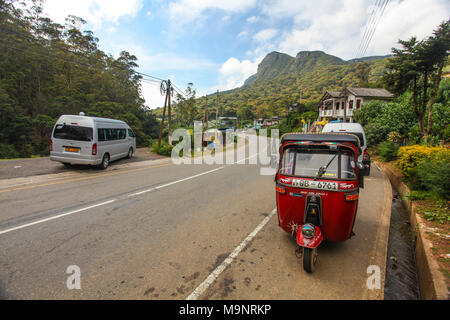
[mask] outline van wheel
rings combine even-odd
[[[99,168],[103,170],[105,169],[109,166],[110,158],[108,154],[105,154],[103,157],[102,162],[99,167],[101,167]]]
[[[133,154],[133,148],[130,148],[128,152],[127,158],[130,159],[132,158]]]

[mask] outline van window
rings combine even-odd
[[[126,129],[106,128],[99,128],[97,132],[98,132],[98,141],[107,141],[118,140],[122,140],[126,138]]]
[[[71,140],[80,141],[92,141],[93,135],[93,129],[88,127],[76,126],[61,124],[57,124],[54,131],[53,137],[57,139]]]
[[[131,137],[135,137],[135,136],[134,132],[130,129],[128,129],[128,135]]]

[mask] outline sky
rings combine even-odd
[[[267,54],[273,51],[283,52],[295,57],[300,50],[320,50],[347,60],[362,56],[391,54],[391,47],[398,47],[397,41],[415,36],[419,39],[427,38],[439,24],[450,17],[450,1],[443,0],[259,0],[75,0],[45,0],[44,11],[53,21],[63,23],[67,15],[77,15],[88,22],[83,29],[92,31],[99,40],[99,48],[116,58],[123,49],[138,57],[138,71],[163,79],[170,79],[181,91],[191,82],[198,96],[240,87],[249,76],[256,73],[258,65]],[[155,108],[163,106],[164,100],[160,93],[158,84],[142,83],[142,92],[148,107]],[[361,43],[372,36],[365,51],[360,49]]]

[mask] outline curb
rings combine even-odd
[[[388,176],[392,184],[397,190],[401,196],[404,204],[409,213],[410,222],[417,236],[415,246],[416,263],[418,275],[421,298],[424,300],[448,300],[450,296],[448,290],[445,279],[441,272],[439,270],[439,266],[431,251],[432,244],[425,236],[425,231],[422,227],[424,224],[424,220],[420,215],[416,213],[416,204],[412,201],[404,198],[410,191],[406,184],[402,182],[400,177],[394,173],[391,169],[380,162],[374,161],[379,168]]]
[[[367,288],[367,286],[362,298],[364,300],[384,300],[384,288],[386,276],[386,265],[390,225],[391,216],[392,194],[392,188],[387,176],[382,169],[378,167],[383,181],[383,186],[384,200],[383,207],[379,222],[380,224],[377,231],[373,255],[370,260],[371,265],[375,265],[380,266],[381,272],[381,290],[371,290]]]

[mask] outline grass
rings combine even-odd
[[[24,158],[14,158],[0,159],[0,161],[4,161],[19,160],[33,159],[38,158],[47,158],[51,156],[49,155],[45,156],[35,155],[30,156],[32,157]]]
[[[442,236],[450,234],[450,202],[440,198],[436,195],[427,191],[412,191],[404,197],[416,203],[416,214],[420,214],[424,219],[424,225],[428,228],[437,228],[436,232],[429,230],[425,230],[425,236],[432,244],[431,251],[436,261],[439,265],[439,268],[446,278],[447,285],[450,287],[450,259],[441,257],[441,255],[450,253],[450,243],[449,239]],[[383,163],[390,168],[394,173],[396,175],[402,178],[401,174],[395,164],[395,162]],[[417,224],[417,230],[421,227]],[[376,156],[372,158],[377,158]]]

